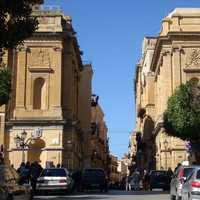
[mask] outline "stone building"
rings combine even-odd
[[[138,131],[142,133],[142,138],[145,133],[145,118],[149,116],[152,121],[153,129],[146,130],[146,133],[151,140],[155,146],[155,150],[151,157],[156,159],[155,165],[157,169],[171,167],[174,169],[177,163],[187,160],[188,156],[186,152],[185,142],[173,137],[168,137],[165,133],[162,127],[163,119],[163,113],[167,106],[167,101],[177,87],[181,84],[194,78],[199,80],[200,74],[200,69],[199,71],[200,63],[199,59],[200,49],[200,36],[199,38],[200,30],[199,24],[200,18],[200,8],[177,8],[166,17],[163,19],[160,34],[155,38],[156,40],[153,45],[154,49],[149,64],[148,73],[145,75],[143,68],[145,67],[144,62],[145,57],[143,54],[141,60],[137,66],[135,83],[136,101],[136,105],[137,113],[140,115],[143,107],[146,113],[140,118],[137,119],[136,127]],[[153,147],[147,147],[143,146],[147,149],[153,149]]]
[[[83,66],[81,58],[81,53],[71,22],[71,17],[62,15],[64,14],[59,9],[45,10],[38,7],[32,14],[38,18],[39,24],[38,29],[31,38],[25,40],[22,46],[8,52],[7,59],[8,66],[12,68],[12,94],[10,102],[6,107],[6,112],[2,106],[0,112],[1,119],[0,136],[4,144],[4,149],[6,162],[14,165],[14,167],[18,167],[21,161],[39,161],[44,168],[48,164],[63,164],[70,170],[74,170],[81,169],[85,166],[89,166],[90,162],[88,150],[83,147],[87,146],[90,129],[90,120],[91,116],[90,109],[91,83],[92,73],[91,66]],[[23,149],[16,146],[16,139],[19,139],[23,134],[26,138],[25,140],[26,144]],[[37,133],[42,137],[34,139]]]
[[[138,168],[141,169],[145,168],[146,169],[152,169],[155,167],[154,150],[153,130],[154,128],[154,114],[155,110],[154,101],[154,90],[153,75],[150,69],[151,64],[157,39],[154,37],[145,37],[143,41],[142,50],[142,57],[140,61],[136,67],[135,89],[136,109],[137,114],[136,125],[136,129],[134,133],[135,137],[134,139],[136,144],[136,163]]]
[[[95,95],[92,96],[91,109],[91,125],[92,131],[90,137],[90,151],[91,163],[91,167],[98,168],[103,168],[107,173],[108,171],[108,159],[109,153],[108,138],[107,134],[108,130],[106,124],[104,120],[104,114],[102,109],[100,105],[99,104],[98,99],[99,97]]]
[[[118,171],[118,181],[121,182],[123,178],[129,175],[129,171],[128,167],[129,167],[125,160],[123,158],[120,160],[118,160],[117,173]]]
[[[111,154],[109,156],[109,183],[111,186],[118,182],[119,180],[119,173],[117,169],[118,167],[118,160],[117,156],[115,156]]]
[[[134,167],[136,164],[136,158],[137,148],[136,135],[134,130],[129,136],[129,144],[128,153],[129,167],[134,168]]]

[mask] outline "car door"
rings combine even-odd
[[[190,189],[190,185],[193,178],[195,172],[192,172],[187,178],[184,184],[183,185],[182,192],[182,196],[183,200],[187,200],[188,198],[188,194]]]

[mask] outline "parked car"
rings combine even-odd
[[[12,167],[5,165],[0,165],[0,199],[3,200],[11,200],[15,199],[22,200],[28,200],[32,199],[32,193],[31,186],[29,185],[20,185],[19,182],[20,177],[19,176],[15,169],[12,168]]]
[[[101,193],[102,192],[104,191],[107,192],[107,181],[105,173],[103,169],[99,168],[88,168],[83,171],[81,186],[82,187],[82,191],[92,189],[99,189]]]
[[[169,190],[170,186],[170,182],[171,178],[168,174],[167,171],[163,170],[152,170],[150,173],[149,182],[149,186],[150,190],[157,189],[163,189],[165,192],[165,190]]]
[[[182,165],[178,167],[176,171],[175,171],[170,184],[170,196],[171,200],[176,200],[181,199],[182,195],[182,189],[184,182],[191,174],[194,169],[194,166],[182,166]]]
[[[71,188],[71,183],[72,181],[69,175],[69,173],[67,169],[65,168],[47,168],[43,170],[40,176],[37,180],[36,189],[36,193],[40,193],[45,191],[47,192],[52,191],[50,192],[60,191],[69,192]]]
[[[195,199],[196,200],[200,200],[200,166],[195,166],[192,173],[188,176],[183,185],[182,192],[182,200],[191,200]]]

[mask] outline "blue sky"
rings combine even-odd
[[[47,5],[60,5],[66,15],[70,15],[73,20],[73,25],[78,37],[80,48],[84,51],[83,61],[92,61],[94,73],[93,80],[93,93],[100,95],[100,102],[105,114],[105,120],[109,130],[108,132],[110,140],[110,152],[120,157],[128,151],[128,137],[130,132],[134,129],[135,125],[134,85],[133,82],[135,69],[135,65],[139,60],[141,53],[141,46],[144,36],[157,36],[160,30],[161,24],[161,20],[176,7],[200,7],[200,0],[44,0]]]

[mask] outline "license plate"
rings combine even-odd
[[[56,184],[60,182],[56,180],[51,180],[53,181],[48,181],[48,184]]]

